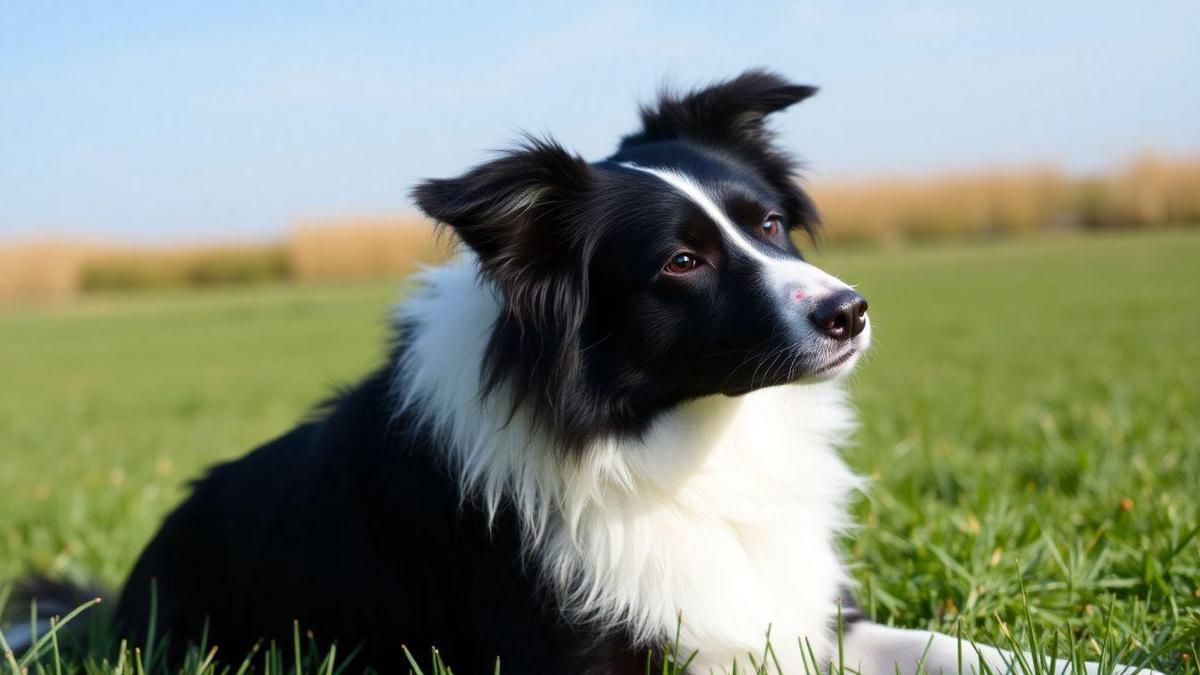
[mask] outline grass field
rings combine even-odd
[[[845,545],[861,586],[857,599],[880,621],[952,631],[961,623],[977,640],[1007,644],[1006,628],[1022,643],[1074,636],[1093,657],[1105,640],[1136,651],[1154,640],[1159,670],[1193,673],[1200,640],[1200,311],[1200,233],[1194,230],[816,256],[822,266],[857,285],[870,300],[877,345],[850,385],[864,421],[849,462],[873,481],[873,490],[855,509],[862,527]],[[284,430],[330,387],[357,377],[382,358],[386,312],[398,289],[378,285],[302,286],[98,297],[63,306],[0,312],[0,582],[33,571],[115,587],[188,480],[213,461],[235,455]]]

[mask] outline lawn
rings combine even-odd
[[[1135,651],[1156,639],[1162,671],[1193,670],[1200,636],[1200,357],[1200,232],[1194,230],[816,255],[819,264],[855,284],[870,299],[877,346],[850,383],[863,423],[848,461],[872,480],[872,492],[854,508],[861,525],[844,546],[861,586],[857,598],[879,621],[953,631],[960,625],[978,640],[1008,644],[1007,630],[1021,642],[1078,639],[1078,649],[1093,655],[1105,641]],[[332,386],[352,380],[382,359],[387,311],[400,290],[393,284],[301,286],[99,297],[55,307],[0,311],[0,581],[35,571],[115,588],[188,479],[216,460],[231,457],[286,429]]]

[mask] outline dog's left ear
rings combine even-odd
[[[623,150],[636,145],[668,141],[683,140],[714,147],[746,162],[771,185],[782,202],[789,227],[802,229],[814,237],[820,220],[814,205],[797,183],[797,163],[773,142],[773,135],[765,123],[769,115],[781,111],[814,95],[818,88],[793,83],[774,73],[753,68],[734,78],[681,95],[665,92],[655,105],[641,107],[642,129],[623,138],[619,147]]]
[[[586,161],[548,140],[527,139],[523,145],[456,178],[427,180],[414,189],[413,196],[425,214],[451,227],[477,255],[483,272],[500,289],[504,305],[488,347],[484,394],[490,394],[504,381],[512,382],[512,412],[529,399],[541,418],[566,440],[582,437],[578,395],[582,374],[581,328],[586,315],[588,282],[589,229],[580,217],[594,180],[591,168]]]
[[[522,145],[456,178],[427,180],[414,189],[413,196],[419,207],[431,218],[449,226],[477,254],[485,272],[503,286],[563,264],[575,232],[572,209],[578,207],[591,182],[591,170],[586,161],[549,140],[527,138]]]

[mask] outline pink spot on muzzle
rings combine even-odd
[[[803,301],[808,295],[802,290],[796,290],[792,292],[791,297],[796,301]]]

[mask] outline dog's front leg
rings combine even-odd
[[[922,672],[932,675],[980,674],[988,671],[981,669],[981,661],[993,674],[1051,672],[1047,662],[1041,670],[1035,670],[1033,657],[1027,653],[1019,655],[990,646],[973,644],[967,640],[933,632],[889,627],[864,621],[852,624],[846,628],[844,640],[844,665],[848,673],[851,669],[862,675],[915,675]],[[1150,669],[1119,665],[1111,671],[1115,675],[1163,675]],[[1075,672],[1068,660],[1058,659],[1055,663],[1053,672],[1062,675],[1069,675]],[[1087,662],[1084,671],[1089,675],[1101,674],[1098,664]]]

